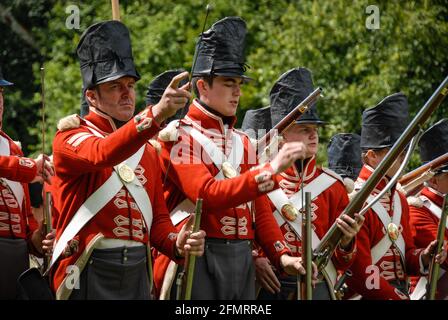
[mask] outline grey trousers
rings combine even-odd
[[[17,298],[17,281],[20,275],[29,268],[29,257],[27,244],[24,239],[18,239],[0,238],[0,300],[9,300]]]
[[[81,273],[79,289],[73,289],[70,300],[146,300],[151,299],[150,292],[150,286],[148,272],[146,247],[125,247],[109,249],[94,249],[86,266]]]
[[[259,300],[297,300],[297,281],[295,276],[283,276],[278,278],[281,284],[281,288],[279,293],[272,294],[265,290],[266,289],[261,288],[260,292],[257,298]],[[327,283],[324,281],[317,283],[315,288],[313,288],[312,300],[331,300],[330,292]]]
[[[192,300],[255,300],[255,271],[252,259],[252,243],[248,240],[236,240],[214,239],[207,238],[206,241],[204,256],[196,258],[196,262],[191,296]],[[171,298],[175,298],[176,285],[172,285]]]

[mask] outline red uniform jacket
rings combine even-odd
[[[260,173],[262,169],[254,169],[257,161],[255,152],[247,135],[232,128],[237,118],[231,116],[227,130],[222,118],[208,111],[196,100],[191,104],[188,114],[181,122],[181,126],[191,126],[210,138],[227,157],[231,149],[230,143],[233,131],[241,137],[244,147],[244,158],[239,168],[240,176],[230,179],[220,180],[214,179],[219,171],[200,145],[191,138],[182,127],[178,130],[179,136],[175,141],[161,141],[162,147],[161,157],[163,174],[169,173],[165,186],[165,198],[170,211],[186,198],[194,203],[198,197],[203,199],[201,228],[207,232],[207,237],[229,239],[255,239],[278,266],[280,256],[289,251],[271,212],[268,200],[264,193],[259,191],[255,176]],[[253,218],[247,203],[254,200],[255,213]],[[254,231],[253,219],[256,226]]]
[[[348,204],[349,200],[342,178],[332,171],[325,169],[326,173],[334,177],[338,180],[312,201],[311,210],[312,208],[312,228],[320,240],[323,237]],[[302,174],[298,172],[295,166],[293,166],[276,177],[280,186],[287,196],[290,197],[300,191]],[[344,271],[350,266],[355,256],[356,248],[356,241],[354,241],[351,249],[347,252],[338,247],[333,257],[333,262],[337,270]],[[296,235],[293,229],[286,223],[281,226],[281,230],[288,245],[294,256],[301,257],[301,242]],[[305,167],[305,174],[304,185],[305,187],[325,171],[316,166],[316,160],[314,156]],[[273,212],[276,208],[271,202]]]
[[[442,209],[444,198],[442,194],[431,188],[425,187],[421,192],[418,198],[420,201],[414,205],[410,205],[410,222],[412,235],[416,246],[424,248],[428,246],[431,242],[437,238],[438,227],[440,219],[433,214],[426,205],[428,200],[435,204],[438,208]],[[414,287],[418,281],[418,277],[412,277],[412,286]],[[448,229],[445,227],[445,240],[448,241]],[[448,261],[445,261],[442,266],[444,269],[448,269]]]
[[[36,175],[37,167],[33,159],[24,158],[21,150],[8,135],[0,130],[0,137],[3,143],[8,143],[10,151],[10,156],[5,155],[0,157],[0,177],[13,181],[20,182],[23,194],[23,200],[19,206],[19,201],[9,187],[2,181],[0,184],[0,237],[7,238],[20,238],[30,240],[32,233],[37,229],[38,225],[32,214],[29,195],[28,186],[26,182],[30,182]],[[29,246],[32,252],[35,252],[34,248],[29,241]]]
[[[376,264],[372,269],[372,261],[371,250],[387,233],[381,221],[375,212],[371,208],[365,215],[365,221],[360,231],[357,236],[358,249],[357,256],[351,268],[353,275],[347,282],[349,288],[361,295],[366,299],[379,299],[383,300],[392,299],[396,300],[407,299],[400,291],[392,286],[389,282],[397,279],[402,280],[406,280],[408,275],[418,275],[423,272],[420,260],[422,249],[416,249],[412,236],[409,224],[409,209],[405,196],[399,193],[402,210],[401,223],[398,227],[404,239],[405,245],[405,267],[396,248],[391,247],[381,259]],[[392,200],[395,192],[400,192],[392,188],[380,201],[381,205],[386,209],[390,216],[393,216]],[[374,170],[364,164],[355,186],[355,190],[360,188],[369,177]],[[388,179],[384,177],[372,194],[377,194],[386,186]],[[379,286],[376,286],[378,273],[379,271]]]
[[[438,227],[440,219],[433,214],[428,207],[425,206],[425,200],[428,199],[441,209],[442,209],[444,197],[435,190],[425,187],[421,192],[419,197],[422,202],[422,206],[410,205],[410,222],[412,235],[416,246],[424,248],[428,246],[431,242],[437,238]],[[445,227],[445,240],[448,240],[448,229]],[[448,260],[443,264],[448,268]]]
[[[146,244],[149,240],[156,248],[169,256],[174,257],[176,232],[170,220],[163,197],[160,167],[156,151],[146,141],[159,131],[159,127],[154,120],[148,128],[138,132],[136,125],[150,122],[153,114],[147,109],[117,130],[111,118],[97,110],[92,109],[85,119],[94,124],[106,137],[101,139],[88,130],[86,121],[82,120],[79,128],[57,132],[53,143],[54,159],[56,174],[53,180],[53,198],[55,208],[59,214],[56,225],[56,238],[58,239],[74,215],[87,198],[99,188],[112,174],[113,167],[130,157],[144,144],[146,149],[144,154],[134,172],[137,178],[145,188],[150,198],[153,211],[153,219],[149,238],[147,228],[140,210],[127,190],[123,187],[82,229],[68,244],[54,271],[53,285],[57,298],[67,298],[71,291],[64,285],[68,265],[76,265],[82,270],[98,240],[104,237],[138,241]]]

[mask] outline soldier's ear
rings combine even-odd
[[[98,96],[97,89],[87,89],[85,95],[88,105],[96,108],[98,105]]]
[[[374,150],[370,149],[364,153],[364,163],[368,164],[366,165],[374,166],[378,157],[377,153]]]
[[[204,79],[200,78],[199,78],[196,83],[197,90],[200,96],[207,92],[209,86]]]

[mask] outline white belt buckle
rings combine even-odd
[[[124,164],[120,164],[118,167],[118,173],[120,177],[123,181],[127,183],[131,183],[135,178],[135,174],[134,172],[128,165]]]

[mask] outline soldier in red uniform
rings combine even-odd
[[[304,192],[310,191],[312,195],[312,245],[313,249],[335,221],[344,234],[340,246],[336,249],[334,257],[325,270],[325,276],[317,284],[313,291],[313,300],[327,300],[334,298],[333,289],[336,279],[338,270],[343,272],[350,264],[356,251],[355,235],[360,228],[364,219],[360,216],[358,221],[345,215],[340,217],[342,210],[348,205],[348,197],[341,177],[333,171],[316,165],[316,157],[318,149],[319,139],[318,128],[324,124],[317,114],[316,105],[312,105],[308,111],[299,118],[282,134],[286,142],[303,142],[307,147],[306,156],[303,162],[297,160],[290,168],[276,176],[281,188],[268,194],[274,210],[274,216],[290,249],[294,256],[301,257],[301,217],[295,217],[296,212],[287,209],[290,203],[298,210],[302,208],[302,185]],[[314,90],[311,73],[307,68],[295,68],[283,74],[277,81],[270,93],[271,102],[269,118],[274,126],[285,116],[289,113]],[[297,278],[273,271],[267,258],[259,251],[255,261],[258,281],[262,287],[258,299],[294,299],[297,294]],[[270,128],[252,127],[256,130]],[[262,114],[266,109],[259,109]],[[256,116],[255,110],[251,115]]]
[[[62,120],[59,124],[53,147],[56,172],[54,179],[54,205],[59,215],[56,227],[57,242],[52,258],[53,270],[53,289],[58,299],[149,299],[152,280],[150,245],[179,262],[186,250],[195,255],[202,255],[205,233],[201,231],[190,235],[183,229],[179,235],[170,220],[163,195],[160,166],[156,151],[147,141],[157,133],[165,120],[186,104],[190,96],[186,86],[178,88],[177,83],[188,74],[177,76],[167,88],[161,101],[154,106],[150,105],[134,117],[135,103],[135,83],[140,77],[134,66],[128,29],[119,21],[107,21],[90,26],[83,34],[77,49],[89,112],[83,120],[75,115]]]
[[[197,47],[197,59],[193,73],[193,88],[198,98],[193,101],[186,116],[178,122],[173,122],[159,134],[162,147],[161,155],[163,171],[166,176],[165,197],[174,221],[182,221],[193,209],[196,198],[203,198],[202,228],[207,232],[206,245],[204,256],[196,260],[192,299],[255,299],[254,270],[252,258],[252,242],[255,238],[278,269],[291,273],[304,272],[299,259],[289,256],[290,252],[273,217],[265,194],[276,187],[274,176],[290,166],[294,160],[304,155],[303,145],[299,143],[287,144],[272,162],[257,166],[256,152],[250,143],[248,136],[234,128],[242,83],[247,80],[243,55],[246,31],[246,24],[240,17],[229,17],[217,22],[202,35]]]
[[[444,198],[448,192],[448,164],[437,170],[434,175],[427,183],[419,195],[412,199],[408,199],[410,204],[410,222],[412,235],[416,246],[423,247],[427,246],[437,238],[438,227],[440,220]],[[440,156],[448,153],[448,119],[442,119],[427,130],[422,136],[419,143],[421,161],[424,163],[431,161]],[[445,271],[448,267],[447,260],[442,266],[438,288],[438,299],[445,299],[448,294],[448,279]],[[421,277],[416,288],[412,293],[411,298],[416,299],[422,298],[426,291],[426,285],[427,281],[425,277]],[[445,241],[448,241],[448,226],[445,230]]]
[[[409,298],[407,276],[426,274],[431,254],[435,247],[435,241],[424,249],[415,247],[409,224],[409,208],[405,197],[393,186],[365,215],[365,222],[358,235],[358,251],[357,256],[351,268],[354,275],[347,280],[349,288],[359,294],[365,299],[392,299],[397,300]],[[360,189],[405,129],[409,122],[407,97],[402,93],[395,93],[382,100],[377,106],[364,111],[362,121],[361,146],[364,165],[355,184],[355,191]],[[397,171],[405,156],[401,155],[379,183],[372,194],[372,196],[376,195],[385,187],[389,180]],[[446,252],[437,258],[440,262],[446,258]]]
[[[51,247],[54,235],[50,234],[44,236],[44,231],[38,224],[32,214],[27,182],[49,179],[53,173],[53,169],[49,162],[46,156],[40,156],[35,160],[23,157],[22,149],[2,130],[3,114],[3,89],[14,84],[4,79],[0,69],[0,299],[13,299],[17,297],[16,283],[20,274],[29,268],[29,252],[41,257],[44,253],[43,245]]]
[[[354,191],[354,182],[357,178],[362,167],[360,141],[361,137],[357,134],[351,133],[339,133],[332,137],[327,148],[328,162],[329,168],[341,176],[344,180],[344,184],[349,195]]]

